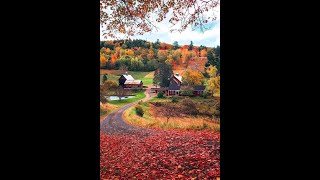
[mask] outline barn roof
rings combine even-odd
[[[141,84],[142,81],[140,80],[126,80],[124,84]]]
[[[123,76],[127,79],[125,80],[129,80],[133,81],[134,79],[131,75],[123,74]]]
[[[205,86],[195,86],[193,87],[195,91],[201,91],[205,90]]]
[[[173,76],[180,81],[181,83],[182,81],[182,76],[177,73]]]
[[[172,83],[171,83],[168,88],[168,90],[180,90],[180,86],[176,85],[178,84]]]

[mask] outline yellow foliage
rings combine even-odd
[[[202,73],[195,71],[187,70],[184,75],[183,80],[185,82],[190,85],[203,85],[204,81],[204,77]]]
[[[130,49],[128,49],[126,53],[128,56],[133,56],[134,55],[134,51]]]
[[[207,69],[206,71],[210,77],[216,77],[217,75],[217,68],[214,66],[210,65]]]
[[[214,66],[210,65],[207,69],[208,70],[206,70],[209,76],[210,76],[210,80],[209,78],[208,83],[207,90],[212,93],[213,96],[217,95],[218,97],[220,94],[220,76],[217,76],[217,68]]]

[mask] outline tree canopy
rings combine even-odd
[[[202,31],[208,30],[207,23],[216,19],[216,15],[212,9],[218,6],[220,0],[191,0],[187,1],[181,0],[100,0],[100,25],[102,26],[105,38],[106,37],[116,38],[118,34],[123,34],[128,37],[136,35],[141,35],[147,32],[150,32],[159,28],[155,25],[167,18],[171,24],[170,32],[176,31],[181,32],[185,30],[190,24],[194,29],[198,28]]]

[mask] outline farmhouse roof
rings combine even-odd
[[[133,81],[134,79],[131,75],[125,74],[122,75],[127,79],[125,80],[129,80]]]
[[[168,90],[180,90],[180,86],[176,85],[178,84],[172,83],[171,83],[168,88]]]
[[[193,87],[195,91],[201,91],[205,90],[205,86],[195,86]]]
[[[137,84],[141,84],[142,81],[140,80],[126,80],[124,84],[132,84],[136,85]]]

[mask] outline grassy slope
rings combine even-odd
[[[146,102],[142,104],[145,113],[143,117],[136,115],[135,108],[133,107],[130,108],[124,112],[124,119],[129,123],[138,126],[146,127],[150,127],[166,129],[191,129],[196,130],[209,129],[215,131],[219,131],[220,129],[220,125],[210,122],[205,121],[202,117],[186,117],[182,118],[182,117],[173,118],[169,120],[169,123],[166,123],[166,118],[164,117],[158,117],[156,118],[152,115],[157,112],[152,112],[153,108],[154,109],[153,105],[151,105],[147,102]],[[172,101],[168,98],[155,98],[157,97],[150,99],[150,101],[165,101],[169,102]],[[200,102],[198,101],[205,100],[205,99],[197,97],[195,97],[194,100]]]

